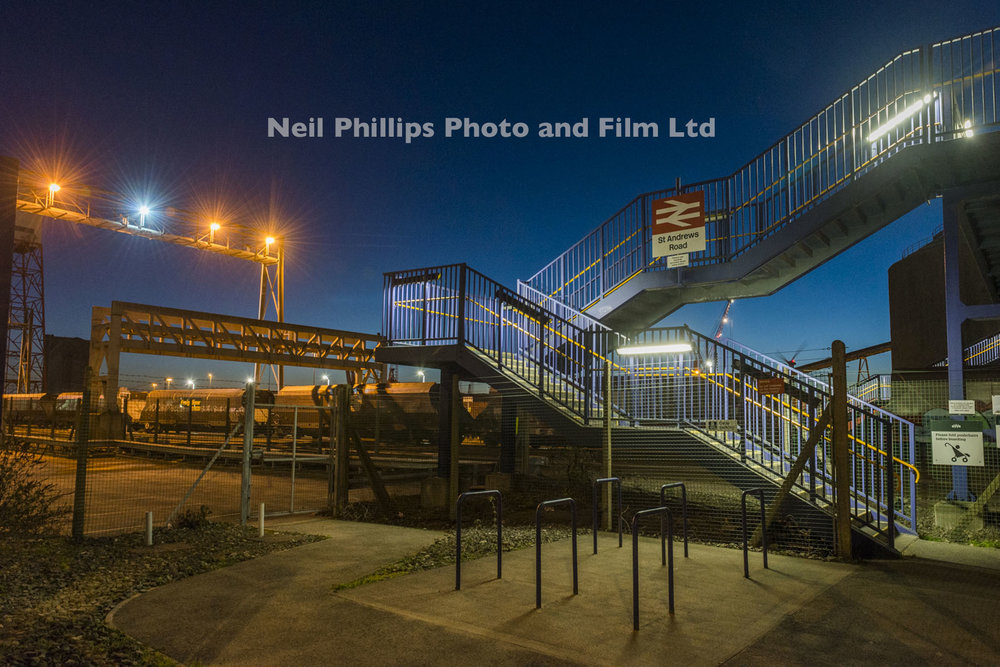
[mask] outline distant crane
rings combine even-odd
[[[715,335],[715,339],[720,339],[722,338],[724,326],[729,323],[729,313],[735,301],[731,299],[727,302],[719,322]]]

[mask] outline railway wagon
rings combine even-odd
[[[54,413],[56,397],[47,393],[32,393],[30,394],[9,394],[3,396],[4,417],[8,422],[18,425],[29,424],[51,424]]]
[[[66,392],[58,394],[44,393],[20,394],[8,394],[3,396],[4,419],[9,425],[25,425],[54,426],[58,428],[70,427],[75,424],[82,396],[82,392]]]
[[[274,396],[275,405],[272,410],[271,423],[278,432],[291,434],[294,428],[297,435],[321,436],[329,433],[330,425],[330,414],[329,410],[315,408],[328,408],[332,403],[334,385],[292,385],[281,388]]]
[[[139,417],[139,424],[147,430],[176,431],[225,431],[244,419],[244,399],[245,389],[182,389],[149,391]],[[258,404],[270,404],[274,402],[274,392],[257,389],[254,400]],[[255,422],[260,425],[267,425],[268,410],[255,410]]]

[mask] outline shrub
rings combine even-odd
[[[41,465],[41,457],[19,449],[0,449],[0,534],[34,534],[43,532],[52,527],[54,523],[70,513],[70,506],[55,504],[68,494],[58,492],[55,485],[38,479],[34,470]]]
[[[201,505],[198,510],[188,508],[178,514],[174,524],[176,528],[189,529],[196,529],[206,526],[210,523],[208,517],[211,513],[210,508],[206,505]]]

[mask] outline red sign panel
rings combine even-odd
[[[704,191],[694,191],[652,201],[652,209],[653,217],[652,231],[653,235],[681,231],[688,231],[703,227],[705,223],[704,210]]]

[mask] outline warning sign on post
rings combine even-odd
[[[694,191],[652,201],[652,254],[654,258],[704,251],[706,247],[704,204],[704,191]]]
[[[763,377],[758,379],[757,386],[759,393],[763,395],[772,395],[783,394],[785,391],[785,382],[784,378],[778,377]]]
[[[936,465],[984,466],[984,450],[982,426],[980,421],[972,421],[934,420],[931,425],[932,433],[932,463]]]

